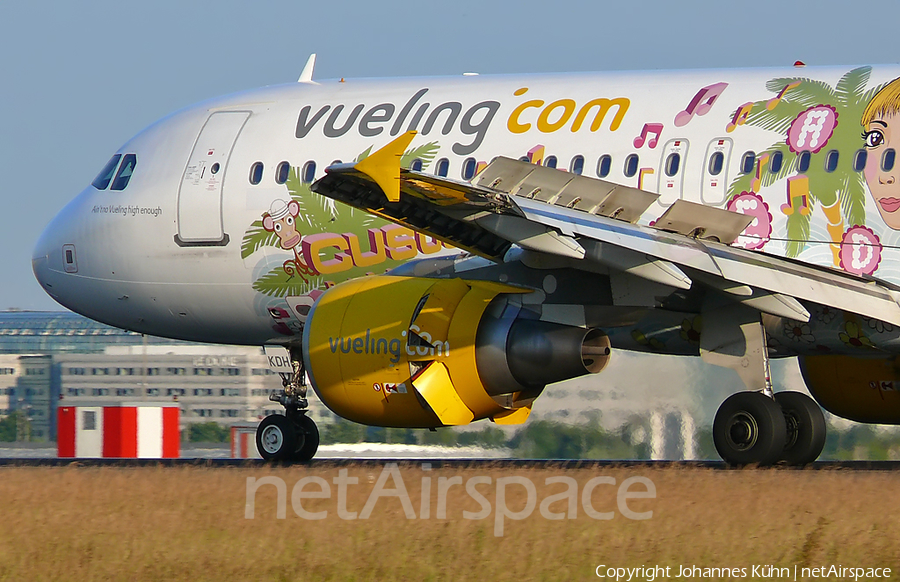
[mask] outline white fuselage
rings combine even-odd
[[[794,212],[808,216],[808,235],[797,255],[803,261],[852,270],[900,284],[899,236],[888,220],[892,202],[877,202],[868,184],[894,182],[880,167],[880,144],[870,148],[865,170],[851,167],[857,151],[866,150],[859,116],[872,90],[900,76],[899,67],[874,67],[850,107],[835,106],[832,118],[823,110],[793,128],[760,117],[792,107],[800,115],[819,104],[793,101],[790,87],[778,102],[778,79],[804,76],[836,88],[853,67],[807,69],[487,76],[335,81],[272,86],[208,101],[176,113],[145,129],[118,151],[137,156],[133,176],[122,191],[87,186],[47,227],[34,252],[34,270],[44,289],[61,304],[96,320],[140,332],[200,341],[255,345],[299,339],[295,327],[273,327],[273,318],[303,319],[273,278],[271,289],[258,283],[301,250],[273,240],[241,252],[252,226],[289,199],[288,184],[276,183],[278,165],[286,161],[302,179],[312,161],[316,179],[335,161],[349,162],[412,128],[419,132],[411,147],[435,143],[433,158],[424,159],[424,171],[434,172],[446,166],[448,178],[465,179],[471,169],[500,155],[546,163],[552,157],[560,168],[661,194],[639,222],[650,223],[678,198],[743,212],[763,211],[746,239],[737,242],[774,254],[789,253],[787,223]],[[806,174],[798,170],[773,172],[758,161],[760,153],[791,140],[793,146],[816,148],[815,165],[831,148],[839,153],[834,172],[813,168],[807,174],[842,176],[836,183],[863,181],[862,197],[855,191],[814,192],[804,200],[793,177]],[[341,266],[345,248],[321,241],[311,252],[333,271],[316,281],[337,281],[356,272]],[[360,239],[385,223],[358,216]],[[741,119],[741,106],[775,99],[771,110],[758,105]],[[749,174],[740,170],[746,152],[758,154]],[[832,198],[842,203],[846,212],[824,213]],[[877,262],[869,256],[870,235],[880,243]],[[253,166],[262,163],[260,183],[254,185]],[[752,176],[758,170],[761,180],[748,191]],[[369,267],[368,272],[381,272],[387,264]],[[721,152],[718,172],[712,158]],[[838,132],[852,131],[854,142]]]

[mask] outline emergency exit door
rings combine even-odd
[[[223,207],[222,190],[229,158],[234,144],[250,113],[245,111],[213,113],[202,128],[189,159],[179,187],[177,206],[177,233],[174,240],[181,246],[222,246],[228,243],[229,238],[223,228]]]

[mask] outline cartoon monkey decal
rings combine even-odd
[[[296,226],[296,218],[299,214],[300,208],[298,202],[292,200],[288,202],[279,199],[274,201],[271,205],[269,212],[264,213],[262,221],[264,229],[269,232],[274,232],[278,237],[281,248],[294,251],[294,258],[283,262],[284,271],[290,276],[299,275],[304,282],[308,282],[304,275],[318,275],[317,271],[307,264],[300,250],[302,237]]]

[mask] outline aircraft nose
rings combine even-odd
[[[64,219],[64,213],[60,213],[50,222],[40,235],[32,253],[32,269],[37,280],[43,289],[58,302],[62,303],[60,296],[63,287],[61,277],[66,273],[78,273],[77,246],[71,231],[70,221]]]

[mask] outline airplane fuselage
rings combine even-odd
[[[290,200],[289,185],[277,172],[284,161],[294,170],[291,183],[302,186],[336,161],[350,161],[411,128],[420,132],[412,147],[434,144],[422,157],[425,170],[464,180],[497,155],[521,158],[660,193],[660,199],[642,216],[641,223],[653,222],[673,200],[682,199],[759,215],[736,244],[900,282],[892,215],[894,196],[877,203],[866,187],[840,192],[842,180],[888,191],[879,155],[870,155],[860,172],[852,167],[858,151],[868,151],[860,133],[867,130],[855,116],[865,107],[862,92],[900,76],[900,68],[877,67],[851,103],[796,104],[790,81],[776,91],[777,79],[814,78],[837,88],[852,68],[583,74],[347,81],[273,86],[209,101],[173,114],[148,128],[119,149],[121,155],[136,154],[137,164],[124,190],[85,188],[49,226],[35,253],[35,268],[46,290],[63,304],[94,318],[137,331],[197,340],[257,345],[287,339],[292,317],[276,332],[271,309],[296,313],[283,299],[298,288],[260,281],[291,259],[313,261],[310,289],[361,274],[383,271],[422,253],[416,244],[389,239],[384,257],[357,268],[351,255],[372,251],[371,238],[385,239],[384,222],[357,215],[354,244],[325,226],[298,223],[301,238],[317,235],[319,241],[270,240],[242,257],[241,245],[263,214]],[[817,172],[832,192],[805,191],[795,176]],[[770,129],[780,108],[798,112],[788,128]],[[804,213],[807,239],[789,248],[793,234],[804,229],[788,222]],[[781,158],[774,173],[772,147],[780,142],[798,152]],[[813,153],[812,170],[798,171],[795,158],[805,151]],[[837,152],[833,170],[818,167],[830,151]],[[62,245],[72,245],[76,264],[66,265]],[[252,184],[254,164],[262,164],[258,184]],[[882,246],[848,246],[855,241]]]

